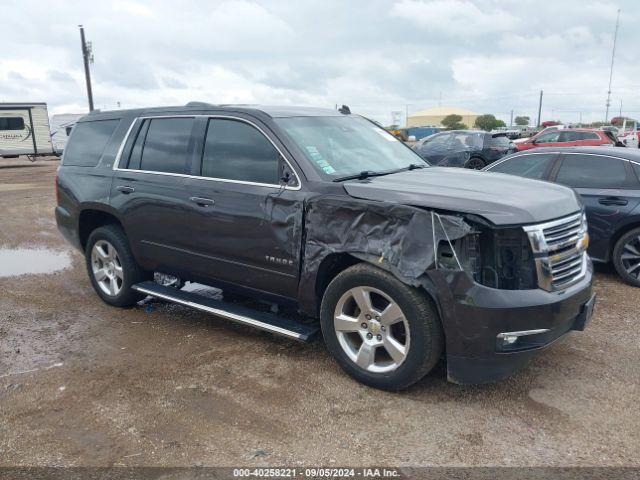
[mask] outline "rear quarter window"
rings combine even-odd
[[[98,164],[103,154],[108,143],[116,129],[120,121],[119,119],[101,120],[86,122],[80,122],[74,126],[69,142],[64,151],[63,165],[68,166],[76,166],[93,167]]]
[[[490,141],[490,146],[492,147],[503,148],[508,149],[510,145],[510,139],[506,136],[495,136],[497,137],[492,137]]]

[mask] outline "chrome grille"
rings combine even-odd
[[[588,261],[586,253],[586,248],[588,241],[586,220],[583,211],[564,218],[542,224],[524,227],[530,241],[535,258],[539,287],[549,291],[565,289],[585,276]]]

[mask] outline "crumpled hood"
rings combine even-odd
[[[344,182],[344,187],[349,195],[355,198],[391,202],[456,212],[477,214],[497,225],[507,225],[539,223],[571,214],[581,209],[581,204],[576,194],[570,189],[561,185],[498,173],[482,172],[458,168],[431,167],[419,170],[412,170],[384,176]]]

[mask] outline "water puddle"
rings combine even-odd
[[[24,275],[29,274],[47,274],[66,269],[71,265],[71,257],[67,252],[61,251],[57,251],[45,248],[18,248],[14,249],[0,248],[0,278]]]

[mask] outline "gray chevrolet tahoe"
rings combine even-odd
[[[351,112],[309,108],[218,105],[194,102],[185,106],[92,113],[79,120],[70,137],[56,180],[58,204],[55,213],[60,232],[85,255],[89,278],[98,296],[112,306],[129,307],[149,295],[298,340],[308,341],[320,330],[330,353],[350,376],[373,387],[394,390],[405,388],[427,375],[440,360],[444,361],[450,382],[473,383],[503,379],[525,364],[536,352],[573,330],[583,330],[593,311],[592,266],[586,252],[588,237],[582,205],[574,192],[563,186],[504,175],[428,166],[419,156],[374,123]],[[180,287],[188,280],[223,289],[222,301]],[[232,295],[250,297],[252,302],[228,301]],[[177,281],[154,281],[154,273]],[[279,308],[258,308],[262,301]]]

